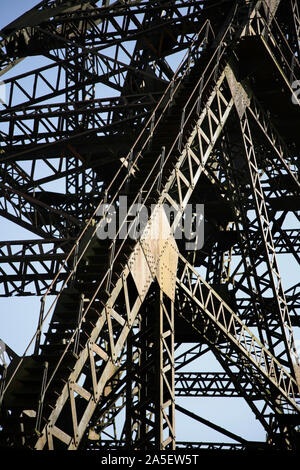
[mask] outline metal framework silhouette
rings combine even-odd
[[[1,341],[0,447],[43,450],[120,449],[128,450],[221,449],[300,450],[300,370],[294,334],[299,324],[299,281],[286,289],[280,275],[278,254],[299,263],[300,66],[300,11],[298,0],[81,0],[44,0],[1,30],[1,86],[7,94],[0,107],[0,216],[33,233],[33,239],[0,241],[0,296],[40,296],[41,308],[37,315],[37,330],[22,358]],[[265,431],[266,442],[252,442],[221,426],[189,408],[189,397],[242,398]],[[192,207],[194,218],[197,204],[204,205],[204,241],[194,249],[174,235],[185,219],[186,207]],[[200,433],[193,442],[176,440],[177,414],[217,431],[233,442],[205,442]],[[119,236],[122,229],[134,228],[133,203],[145,207],[150,215],[141,237]],[[99,230],[109,230],[120,197],[126,198],[128,210],[113,237],[99,238]],[[200,364],[212,355],[222,371],[204,371]],[[174,217],[167,220],[162,208],[168,204]],[[149,234],[154,227],[159,235],[154,241]]]

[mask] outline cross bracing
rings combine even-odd
[[[299,446],[299,361],[295,336],[299,322],[297,274],[287,288],[281,272],[280,257],[299,265],[299,102],[294,89],[300,78],[299,55],[299,9],[296,0],[217,1],[213,0],[129,2],[91,1],[43,1],[2,30],[1,53],[1,76],[6,88],[6,101],[0,108],[1,161],[1,217],[32,233],[31,239],[0,241],[0,296],[42,296],[37,329],[24,355],[20,358],[1,342],[1,446],[34,449],[132,449],[221,448],[298,450]],[[189,408],[190,397],[242,399],[267,436],[266,442],[251,442],[231,430]],[[184,442],[176,437],[176,423],[180,417],[209,427],[236,443]],[[204,242],[194,248],[177,237],[189,207],[196,207],[204,205]],[[128,211],[111,239],[99,239],[99,231],[111,229],[111,214],[121,197],[127,197]],[[130,207],[135,203],[147,208],[149,217],[140,239],[129,236],[135,228]],[[202,371],[201,361],[212,354],[221,371]],[[171,208],[173,217],[166,221],[162,206]],[[151,238],[153,228],[159,231],[158,241]],[[124,226],[131,227],[123,238]]]

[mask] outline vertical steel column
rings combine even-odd
[[[157,386],[157,391],[155,399],[155,447],[162,450],[169,449],[175,449],[175,400],[174,377],[174,302],[167,297],[159,287],[157,295],[157,306],[156,329],[155,343],[158,343],[154,351],[156,356],[155,367]]]
[[[130,449],[145,450],[153,447],[153,420],[154,415],[153,394],[155,389],[154,376],[155,370],[153,354],[154,346],[154,336],[155,312],[152,295],[141,309],[138,316],[135,327],[131,331],[127,340],[126,383],[126,418],[123,431],[126,448]]]
[[[74,106],[75,113],[67,115],[65,123],[67,134],[72,135],[73,133],[81,132],[95,126],[94,117],[93,113],[85,113],[83,109],[84,103],[89,102],[89,107],[94,106],[95,94],[95,84],[86,83],[88,75],[94,75],[96,68],[96,61],[95,54],[84,54],[86,37],[88,29],[95,24],[91,18],[80,21],[76,27],[76,37],[74,43],[66,45],[66,56],[69,57],[71,66],[66,69],[66,103]],[[87,208],[81,206],[85,204],[83,196],[90,188],[85,187],[88,185],[94,187],[93,177],[95,176],[93,171],[89,169],[85,170],[80,169],[82,165],[81,156],[71,150],[66,159],[66,168],[67,172],[66,179],[66,193],[71,194],[82,195],[82,200],[76,201],[76,213],[84,213]],[[86,10],[85,5],[81,9]]]
[[[143,306],[140,316],[138,333],[132,335],[128,348],[127,380],[126,391],[126,412],[125,435],[126,447],[141,450],[145,450],[153,448],[162,450],[166,449],[170,450],[175,449],[175,382],[174,359],[174,302],[167,297],[156,282],[155,289],[148,299],[147,305]],[[132,356],[137,354],[139,356],[137,362]]]
[[[260,182],[260,174],[257,163],[247,112],[246,110],[240,117],[240,123],[246,156],[248,169],[254,202],[257,221],[257,230],[260,234],[264,243],[264,258],[266,266],[266,271],[260,275],[261,281],[271,290],[274,297],[274,302],[275,310],[268,322],[269,332],[270,348],[273,352],[274,356],[294,374],[294,367],[297,362],[297,358],[292,329],[287,305],[279,271],[270,225],[263,189]]]
[[[252,224],[247,215],[248,194],[245,189],[250,177],[246,174],[245,163],[242,159],[243,149],[243,143],[241,138],[235,133],[233,129],[229,129],[229,135],[223,137],[221,144],[222,160],[222,164],[225,174],[225,180],[228,187],[228,195],[233,205],[235,222],[242,257],[233,273],[234,291],[237,298],[237,292],[241,291],[244,297],[245,293],[250,297],[248,301],[251,305],[255,316],[253,320],[257,326],[260,339],[264,345],[267,341],[266,334],[268,327],[267,319],[263,312],[262,307],[264,305],[263,294],[261,291],[260,281],[258,273],[258,266],[260,263],[260,255],[257,250],[257,240],[258,234],[253,228]],[[242,270],[242,276],[239,274]]]

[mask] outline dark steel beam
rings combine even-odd
[[[231,379],[225,372],[175,372],[175,392],[176,396],[187,397],[240,397],[239,393]],[[263,396],[258,395],[256,390],[252,389],[249,383],[246,380],[240,384],[242,385],[250,396],[254,395],[253,399],[263,399]]]
[[[290,254],[299,263],[297,227],[285,228],[289,212],[299,221],[299,138],[296,125],[300,110],[291,102],[292,83],[298,76],[297,40],[299,21],[298,2],[278,0],[252,0],[248,2],[161,0],[130,2],[66,2],[46,0],[4,29],[0,61],[6,73],[24,57],[45,56],[47,64],[6,80],[8,102],[0,114],[4,146],[0,154],[2,198],[1,215],[38,234],[42,240],[0,243],[0,276],[4,295],[43,294],[36,334],[23,357],[13,359],[1,381],[1,398],[5,413],[1,415],[0,443],[10,447],[64,449],[175,448],[174,412],[176,396],[227,396],[243,398],[267,434],[267,442],[279,450],[299,448],[299,380],[292,326],[298,323],[298,284],[284,292],[276,254]],[[163,250],[153,242],[117,238],[99,241],[97,229],[110,226],[109,216],[94,216],[98,204],[114,204],[124,192],[130,203],[143,202],[147,208],[168,204],[175,212],[169,228],[174,232],[184,219],[186,205],[204,202],[206,235],[202,249],[193,252],[171,238]],[[233,449],[267,448],[259,443],[251,443],[232,432],[185,410],[185,414],[240,442]],[[186,373],[186,366],[199,363],[204,354],[213,354],[224,373]],[[97,99],[97,85],[106,85],[120,96],[106,100]],[[179,447],[216,448],[216,443],[177,443]],[[174,75],[176,53],[188,51]],[[155,209],[147,224],[145,234],[158,222]],[[45,310],[49,294],[58,293],[52,305]],[[191,262],[205,271],[206,279],[202,278]],[[57,184],[55,193],[47,190],[48,183]],[[49,99],[65,101],[48,106]]]

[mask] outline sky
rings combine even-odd
[[[40,299],[35,297],[17,297],[12,298],[0,298],[0,336],[17,354],[22,355],[28,343],[31,339],[37,325]],[[242,399],[222,399],[214,398],[212,399],[189,399],[189,410],[197,409],[198,413],[207,419],[215,420],[218,424],[226,426],[230,421],[230,430],[251,440],[264,440],[265,434]],[[31,0],[0,0],[0,29],[39,2]],[[177,440],[185,440],[189,434],[191,440],[198,440],[198,436],[202,436],[203,440],[211,441],[220,440],[225,442],[229,440],[215,433],[208,428],[189,420],[189,427],[178,427]],[[24,230],[6,221],[1,216],[0,221],[0,240],[6,240],[27,238],[24,234]],[[283,272],[285,287],[295,284],[299,276],[299,269],[292,260],[287,264],[279,255],[278,259]],[[201,370],[215,371],[221,370],[217,363],[212,360],[209,364],[205,363],[201,364]],[[179,402],[183,407],[186,403],[182,398]],[[33,234],[28,233],[28,239],[35,238]]]

